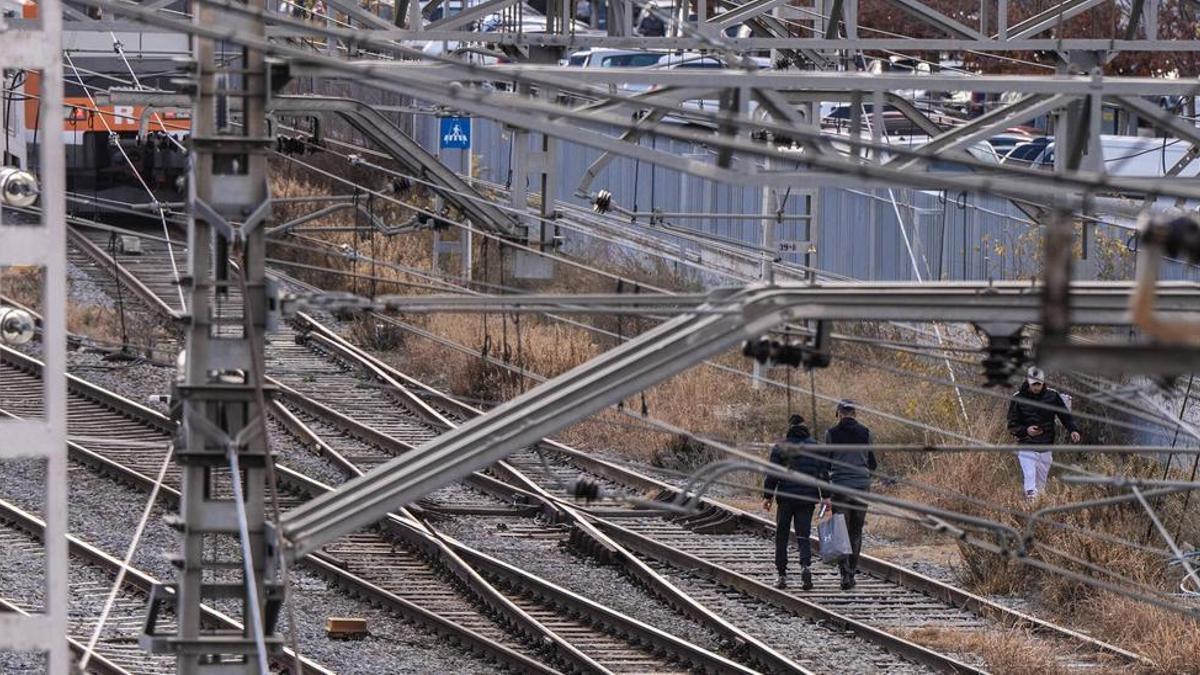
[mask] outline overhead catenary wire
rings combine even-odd
[[[174,453],[174,444],[168,447],[152,486],[142,514],[132,534],[125,556],[122,560],[115,579],[88,642],[79,658],[79,671],[84,672],[95,650],[117,597],[120,593],[128,570],[139,545],[145,528],[154,509]],[[161,444],[155,444],[154,448],[161,448]]]
[[[507,98],[501,105],[493,93],[465,88],[449,89],[412,73],[398,73],[372,64],[349,64],[332,57],[318,55],[224,27],[201,26],[178,21],[118,0],[96,0],[98,6],[146,23],[214,39],[224,40],[269,54],[327,66],[359,78],[371,78],[376,86],[389,90],[402,89],[419,98],[473,105],[477,112],[503,120],[529,114],[553,116],[552,125],[573,121],[611,124],[624,130],[638,124],[619,115],[575,110],[542,100]],[[906,172],[887,167],[848,162],[819,155],[806,156],[801,160],[810,167],[903,184],[949,186],[980,192],[1007,194],[1014,190],[1027,197],[1037,194],[1036,198],[1061,197],[1064,187],[1086,192],[1116,188],[1163,197],[1200,197],[1200,193],[1184,187],[1138,181],[1118,180],[1099,174],[1053,174],[1010,167],[999,167],[957,157],[955,163],[989,171],[989,175],[964,174],[929,176],[921,172]],[[443,63],[469,76],[488,74],[488,69],[452,58],[433,55],[366,36],[361,32],[314,26],[282,16],[273,17],[279,22],[354,42],[358,45],[398,52]],[[777,156],[795,162],[797,158],[767,145],[659,126],[652,133],[679,140],[705,142],[724,150],[760,156]],[[790,126],[721,115],[709,115],[713,124],[748,124],[774,132],[819,139],[821,134]],[[557,78],[538,78],[526,73],[506,73],[505,80],[572,92],[574,84]],[[265,18],[265,11],[219,0],[204,0],[227,11]],[[610,100],[671,111],[673,107],[628,96],[608,94]],[[575,135],[576,140],[586,145],[601,145],[594,137]],[[921,160],[933,159],[929,153],[905,151]],[[854,141],[863,148],[870,149],[870,142]]]
[[[396,201],[398,200],[396,199],[392,199],[392,201],[400,203],[404,205],[409,205],[409,207],[412,207],[412,205],[405,203]],[[327,172],[321,172],[326,174],[327,175],[331,175]],[[288,157],[288,159],[292,159],[294,161],[293,157]],[[390,198],[387,196],[382,196],[385,198]],[[470,227],[465,225],[464,225],[461,227]],[[305,162],[301,162],[301,163],[305,163],[306,167],[307,166]],[[533,250],[536,252],[541,252],[539,251]],[[662,289],[658,289],[659,292]],[[346,182],[349,183],[349,181]]]

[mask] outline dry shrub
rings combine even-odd
[[[288,242],[268,244],[270,257],[330,271],[325,272],[284,266],[286,271],[323,289],[355,292],[361,295],[386,294],[409,294],[419,289],[411,284],[427,285],[428,280],[388,265],[354,260],[317,244],[322,241],[342,253],[352,253],[405,267],[428,270],[431,264],[432,237],[429,231],[389,236],[378,231],[297,232]],[[272,195],[277,198],[322,196],[332,193],[328,185],[305,172],[274,172],[272,176]],[[389,201],[361,195],[357,203],[387,225],[402,225],[409,221],[416,212]],[[369,226],[366,218],[352,209],[342,209],[320,219],[304,223],[302,227],[365,228]],[[283,223],[316,211],[329,203],[284,203],[275,205],[274,218],[276,223]],[[378,176],[357,176],[363,184],[372,185],[380,182]],[[427,197],[410,200],[424,207],[430,203]],[[343,189],[340,193],[348,196],[353,193]]]
[[[1047,640],[1041,640],[1016,630],[979,630],[924,627],[915,629],[895,631],[901,636],[935,650],[967,654],[980,654],[984,659],[988,670],[999,675],[1053,675],[1070,672],[1059,664],[1059,655],[1055,645]]]
[[[609,408],[561,432],[560,438],[578,447],[608,450],[631,460],[687,472],[710,458],[676,436],[649,428],[634,418],[643,413],[701,435],[741,446],[768,443],[782,436],[789,412],[804,413],[818,438],[833,421],[833,405],[811,396],[770,387],[755,390],[749,383],[750,362],[732,351],[714,360],[736,372],[697,365],[624,402],[624,410]],[[553,377],[618,344],[613,332],[628,337],[652,327],[652,321],[630,317],[574,318],[591,324],[595,331],[547,319],[475,314],[437,314],[403,319],[464,346],[470,353],[453,352],[433,341],[411,337],[383,357],[416,376],[480,403],[503,402],[535,385],[535,378],[516,375],[501,365],[483,363],[480,354],[543,377]],[[947,429],[970,438],[1005,442],[1006,391],[999,398],[963,392],[923,378],[945,379],[948,364],[936,358],[837,340],[832,365],[811,375],[782,368],[767,369],[766,376],[833,398],[850,397],[918,424],[907,424],[863,411],[859,419],[872,428],[876,443],[933,444],[948,440],[938,429]],[[1195,624],[1137,603],[1097,592],[1089,586],[969,547],[961,549],[964,581],[977,592],[1024,594],[1053,615],[1157,660],[1161,673],[1197,670]],[[1024,510],[1018,463],[1013,455],[983,452],[954,454],[883,452],[880,470],[918,482],[879,488],[912,500],[996,520],[1021,530]],[[1042,524],[1034,529],[1033,557],[1079,572],[1088,572],[1074,558],[1164,589],[1176,582],[1158,557],[1085,534]],[[944,641],[949,648],[984,654],[995,672],[1053,674],[1055,660],[1045,644],[1011,632],[926,631],[919,642]],[[614,292],[617,281],[557,262],[553,280],[513,280],[496,243],[476,242],[474,278],[490,284],[542,292]],[[568,252],[649,286],[684,290],[698,289],[695,275],[609,245],[594,244]],[[325,240],[412,267],[431,269],[428,232],[389,238],[376,234],[330,233]],[[1137,540],[1145,534],[1146,518],[1134,505],[1079,510],[1054,516],[1058,522]],[[1066,504],[1109,494],[1113,488],[1053,483],[1043,505]],[[1155,465],[1135,459],[1088,460],[1086,468],[1104,474],[1151,475]],[[341,270],[367,271],[366,266],[335,257],[279,248],[274,254]],[[833,330],[865,337],[904,341],[912,336],[882,324],[838,325]],[[364,282],[333,275],[301,275],[325,288],[364,292]],[[1187,520],[1177,495],[1155,505],[1171,527]],[[276,194],[320,194],[327,190],[298,177],[275,188]],[[760,476],[745,475],[729,498],[753,503]],[[399,283],[428,283],[415,275],[379,267],[374,272]],[[978,383],[977,366],[954,362],[958,379]],[[378,292],[423,293],[428,289],[379,283]],[[916,538],[929,536],[903,522],[892,529]],[[350,225],[354,219],[346,213],[329,219],[333,224]],[[409,214],[397,208],[385,218],[401,223]],[[1104,428],[1088,429],[1087,438],[1100,439]],[[1183,540],[1200,541],[1196,532],[1184,531]],[[622,293],[636,290],[622,283]]]
[[[975,593],[1029,596],[1042,611],[1155,661],[1152,673],[1200,672],[1200,623],[1141,601],[1101,591],[1091,584],[1053,571],[1045,571],[969,544],[960,544],[962,581]],[[1164,555],[1103,539],[1100,535],[1162,547],[1157,532],[1147,537],[1150,522],[1136,500],[1121,504],[1077,509],[1048,516],[1055,525],[1043,523],[1034,527],[1030,557],[1075,573],[1128,586],[1136,582],[1168,593],[1178,583],[1181,571],[1165,566]],[[941,507],[992,519],[1024,532],[1027,511],[1031,510],[1020,496],[1020,473],[1016,458],[1006,453],[967,453],[938,457],[936,468],[914,477],[936,489],[932,492],[908,485],[897,490],[897,494]],[[1161,478],[1161,465],[1141,457],[1101,456],[1073,457],[1059,452],[1056,461],[1083,464],[1083,468],[1100,474]],[[1039,499],[1038,508],[1066,505],[1122,494],[1122,489],[1107,486],[1070,484],[1051,480],[1047,493]],[[1183,512],[1184,497],[1178,494],[1151,500],[1169,529],[1183,540],[1196,540],[1196,520]],[[986,507],[951,494],[958,493],[989,503]]]
[[[350,339],[357,345],[372,351],[381,352],[395,351],[403,348],[406,338],[409,334],[402,328],[393,324],[373,318],[368,315],[361,315],[351,320],[348,331]]]
[[[42,286],[43,272],[41,268],[30,266],[8,266],[0,268],[0,296],[35,310],[40,310],[42,303]]]
[[[1154,666],[1142,670],[1160,673],[1200,673],[1200,625],[1196,621],[1134,599],[1100,591],[1086,601],[1084,609],[1092,620],[1090,625],[1107,640],[1134,650],[1154,662]]]
[[[688,436],[678,434],[673,436],[666,446],[658,448],[651,459],[651,464],[656,467],[691,472],[713,462],[723,458],[723,453]]]

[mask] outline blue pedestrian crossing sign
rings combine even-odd
[[[471,145],[471,117],[454,116],[454,117],[440,117],[440,149],[468,149]]]

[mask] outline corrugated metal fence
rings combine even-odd
[[[821,188],[818,193],[814,238],[817,244],[816,266],[832,273],[865,280],[968,280],[1028,278],[1037,271],[1041,234],[1011,201],[986,195],[904,189],[863,190]],[[764,192],[758,187],[723,184],[626,158],[616,158],[591,182],[590,191],[609,189],[622,207],[642,212],[653,211],[715,214],[703,218],[667,219],[674,224],[749,243],[760,241],[760,220],[722,217],[716,214],[761,214]],[[1090,233],[1089,259],[1079,265],[1081,276],[1125,279],[1132,271],[1132,255],[1126,247],[1129,230],[1101,224]],[[499,124],[477,118],[473,122],[473,150],[477,177],[508,185],[512,138]],[[573,194],[589,166],[603,153],[597,149],[562,141],[556,143],[557,171],[556,199],[582,204],[587,202]],[[785,218],[777,229],[777,239],[805,241],[806,222],[801,217],[807,212],[806,194],[797,192],[782,196]],[[688,143],[647,138],[641,142],[654,149],[707,162],[715,161],[713,153]],[[417,116],[413,126],[417,141],[438,153],[438,119],[430,115]],[[1163,272],[1168,279],[1200,279],[1198,268],[1174,263]],[[466,171],[466,151],[441,150],[443,161],[456,170]],[[803,262],[803,253],[785,253],[784,260]]]

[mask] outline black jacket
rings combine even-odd
[[[772,463],[786,467],[793,471],[811,476],[824,481],[828,480],[829,464],[824,459],[788,450],[777,444],[772,448],[770,459]],[[781,500],[798,497],[809,498],[803,501],[816,500],[820,495],[816,487],[799,483],[788,479],[768,474],[763,482],[764,498],[769,499],[775,497]],[[815,441],[805,428],[802,435],[791,429],[783,442],[790,444],[814,445]],[[813,456],[819,453],[811,452]]]
[[[1008,431],[1022,444],[1033,444],[1050,445],[1054,443],[1055,433],[1054,419],[1057,418],[1069,432],[1079,431],[1071,415],[1066,409],[1066,405],[1060,394],[1055,390],[1044,386],[1040,395],[1034,395],[1030,390],[1026,381],[1012,397],[1008,411],[1007,420]],[[1027,427],[1036,425],[1042,429],[1042,433],[1034,437],[1028,436]],[[1051,406],[1059,410],[1053,410],[1030,403],[1039,403],[1045,406]]]
[[[877,461],[872,450],[858,450],[838,451],[830,450],[828,454],[831,460],[830,467],[830,481],[835,484],[860,490],[869,490],[871,483],[871,472],[877,468]],[[825,440],[826,444],[870,445],[871,441],[870,429],[851,417],[843,417],[838,424],[827,430]]]

